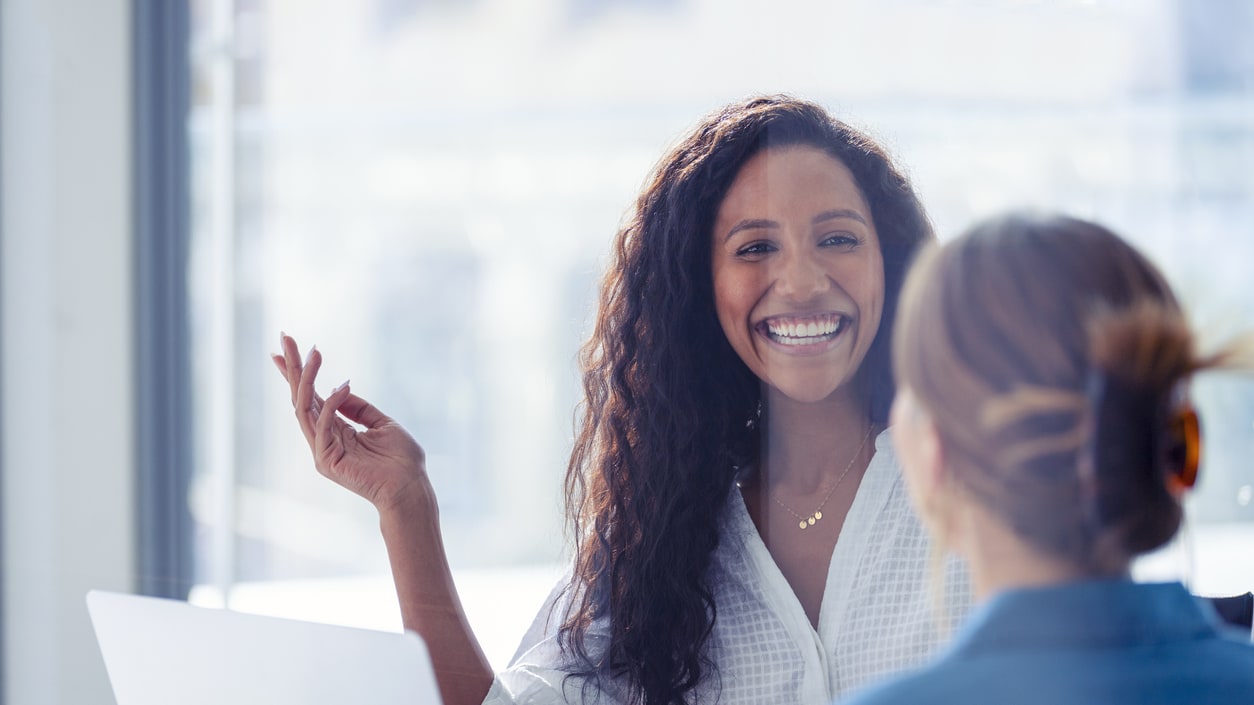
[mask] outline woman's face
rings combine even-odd
[[[882,252],[871,212],[850,171],[841,162],[816,147],[798,146],[764,150],[744,164],[717,211],[712,236],[712,268],[715,308],[724,333],[740,357],[761,381],[793,400],[808,402],[823,400],[853,379],[879,329],[885,296]]]

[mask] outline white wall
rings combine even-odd
[[[2,461],[4,705],[88,705],[113,701],[83,603],[89,588],[131,590],[135,571],[133,513],[133,350],[130,130],[130,8],[128,0],[0,0],[0,132],[0,252],[2,296],[3,414]]]

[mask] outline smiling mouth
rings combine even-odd
[[[837,314],[827,314],[819,316],[809,316],[805,317],[789,316],[774,317],[763,321],[758,324],[759,331],[772,341],[782,345],[797,346],[811,345],[831,341],[837,337],[847,328],[850,321],[848,317]]]

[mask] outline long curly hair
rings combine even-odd
[[[849,168],[868,203],[884,251],[885,315],[861,371],[869,419],[883,423],[894,392],[889,341],[897,298],[908,261],[921,242],[934,238],[929,221],[909,182],[874,141],[812,103],[785,96],[767,96],[729,105],[707,116],[659,162],[613,245],[612,262],[604,278],[594,332],[581,351],[585,397],[565,483],[569,518],[577,547],[572,578],[567,588],[571,603],[558,633],[563,649],[576,657],[585,683],[601,683],[634,704],[667,705],[691,701],[695,688],[714,670],[704,651],[717,613],[706,573],[719,540],[720,514],[734,480],[734,467],[756,463],[759,447],[757,424],[750,423],[761,398],[760,383],[728,344],[715,313],[711,268],[712,226],[721,201],[744,163],[762,150],[801,145],[822,149]],[[596,619],[608,620],[608,640],[591,643],[590,628]]]

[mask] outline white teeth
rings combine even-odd
[[[807,345],[829,340],[844,327],[845,319],[840,316],[826,316],[805,322],[786,322],[779,320],[768,321],[766,325],[768,334],[771,339],[778,343],[789,345]]]

